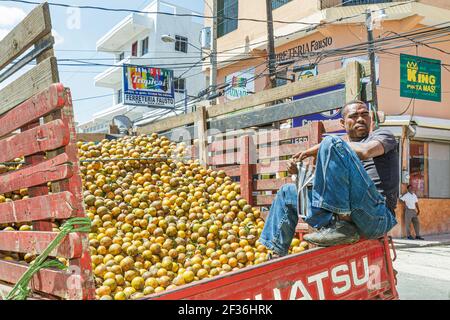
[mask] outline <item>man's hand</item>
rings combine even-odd
[[[290,174],[298,174],[297,161],[296,161],[293,159],[295,158],[291,159],[288,163],[287,169]]]
[[[310,157],[314,157],[314,163],[320,147],[320,144],[318,144],[304,151],[298,153],[293,156],[293,160],[295,160],[298,162]]]

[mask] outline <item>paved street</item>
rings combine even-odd
[[[397,259],[394,263],[394,267],[398,272],[397,278],[398,282],[397,288],[399,293],[400,299],[405,300],[423,299],[450,300],[450,245],[445,245],[441,246],[408,248],[397,248]]]

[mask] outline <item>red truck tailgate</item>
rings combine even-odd
[[[204,280],[162,293],[149,296],[144,299],[174,299],[235,300],[276,300],[329,299],[333,300],[352,299],[398,299],[392,272],[392,263],[390,255],[388,240],[385,238],[377,240],[364,240],[352,245],[339,246],[327,248],[317,248],[262,264],[250,267],[211,279]]]

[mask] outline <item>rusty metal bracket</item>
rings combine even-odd
[[[30,62],[36,58],[42,53],[51,48],[52,48],[55,42],[53,35],[47,39],[43,40],[34,46],[36,47],[4,72],[0,76],[0,83],[2,82],[22,68]]]

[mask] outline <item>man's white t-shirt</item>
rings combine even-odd
[[[405,202],[406,205],[408,209],[415,210],[416,208],[415,204],[418,202],[418,199],[416,195],[408,192],[407,193],[403,195],[400,199]]]

